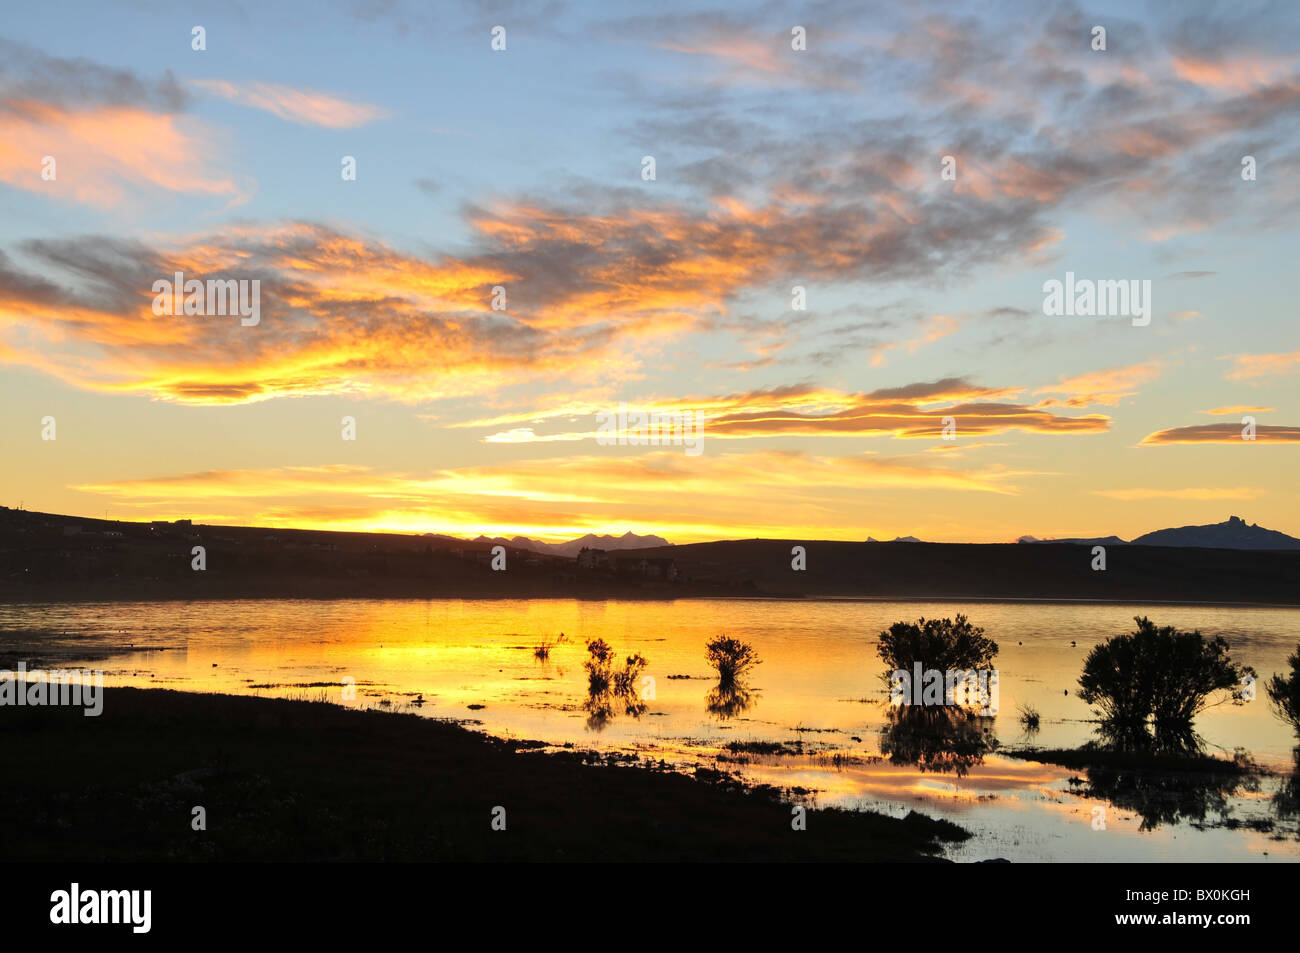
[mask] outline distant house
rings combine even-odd
[[[609,568],[610,562],[607,552],[602,549],[583,547],[580,551],[577,558],[577,567],[586,570],[602,569]]]
[[[69,536],[80,535],[82,531],[81,525],[76,524],[66,525],[62,528],[62,533],[65,537]]]

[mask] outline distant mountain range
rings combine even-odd
[[[1192,547],[1221,549],[1284,550],[1300,549],[1300,540],[1283,533],[1247,523],[1239,517],[1233,516],[1223,523],[1162,529],[1148,533],[1131,540],[1126,544],[1171,547]],[[1016,542],[1025,543],[1069,543],[1095,545],[1121,545],[1127,542],[1116,536],[1088,538],[1040,539],[1030,536],[1022,536]]]
[[[1028,535],[1017,538],[1017,543],[1062,543],[1096,545],[1126,545],[1128,542],[1117,536],[1113,536],[1090,538],[1057,538],[1041,539]]]
[[[480,535],[473,542],[509,546],[545,554],[575,557],[584,548],[594,548],[608,551],[670,546],[667,540],[655,535],[638,535],[629,531],[621,536],[587,534],[579,538],[561,543],[549,543],[519,536],[508,540],[502,537],[492,538]]]
[[[1300,539],[1247,522],[1236,516],[1231,516],[1226,522],[1157,530],[1127,541],[1118,536],[1053,538],[1043,539],[1028,535],[1018,538],[1017,543],[1062,543],[1082,545],[1135,545],[1262,550],[1285,550],[1300,549]],[[545,554],[574,557],[585,547],[610,551],[672,546],[667,540],[655,535],[640,535],[628,532],[620,536],[587,534],[579,538],[559,543],[549,543],[521,536],[511,538],[479,536],[473,542],[494,545],[503,545]],[[888,541],[868,537],[867,542],[923,543],[916,536],[900,536]]]

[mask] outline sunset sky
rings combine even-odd
[[[675,542],[752,536],[1004,541],[1021,536],[1123,535],[1236,516],[1300,536],[1300,313],[1300,8],[1293,3],[947,4],[406,3],[353,3],[27,6],[0,29],[0,505],[109,518],[567,538],[587,532],[658,533]],[[261,323],[244,327],[236,316],[155,315],[153,284],[175,274],[261,281]],[[1043,283],[1064,277],[1150,280],[1152,319],[1045,315]],[[598,446],[595,415],[619,406],[700,413],[704,448]],[[805,27],[808,48],[792,50],[792,27]],[[356,157],[356,181],[341,177],[343,157]],[[1240,438],[1245,415],[1256,418],[1256,440]],[[356,440],[342,439],[342,417],[356,418]],[[956,440],[940,438],[945,415],[956,419]],[[1095,25],[1106,27],[1106,50],[1092,50]],[[806,311],[792,308],[793,287],[806,288]],[[205,28],[206,50],[191,49],[193,27]],[[42,440],[44,417],[56,418],[57,439]],[[506,288],[507,309],[492,310],[495,286]],[[505,27],[506,50],[491,49],[496,25]]]

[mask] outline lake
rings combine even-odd
[[[1007,757],[1006,749],[1076,747],[1095,737],[1094,715],[1075,695],[1084,657],[1096,642],[1133,629],[1133,615],[1227,639],[1236,660],[1254,667],[1262,680],[1288,669],[1286,660],[1300,642],[1300,609],[1145,605],[762,600],[595,601],[557,600],[277,600],[0,605],[0,651],[23,654],[38,629],[37,661],[104,669],[106,684],[301,697],[457,719],[496,735],[628,753],[681,766],[705,765],[739,773],[748,780],[804,790],[810,803],[872,808],[898,817],[913,809],[954,820],[977,835],[947,853],[954,859],[1295,861],[1300,855],[1295,816],[1274,797],[1282,780],[1296,770],[1294,732],[1274,716],[1261,688],[1254,702],[1218,705],[1200,714],[1195,726],[1207,753],[1229,757],[1242,748],[1264,771],[1246,782],[1184,792],[1157,810],[1135,802],[1130,778],[1081,783],[1088,772]],[[892,622],[964,613],[998,643],[999,710],[990,723],[997,745],[959,766],[924,770],[880,755],[906,746],[886,731],[892,715],[875,640]],[[620,705],[603,719],[587,703],[586,642],[599,638],[612,646],[618,660],[637,652],[648,661],[639,687],[645,711],[629,715]],[[749,695],[721,704],[710,693],[717,681],[705,658],[705,643],[721,634],[751,642],[762,660],[747,683]],[[1022,704],[1038,709],[1041,729],[1029,735],[1016,714]],[[549,644],[545,660],[534,650]]]

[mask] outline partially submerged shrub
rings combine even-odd
[[[1143,723],[1149,719],[1158,725],[1188,724],[1206,705],[1213,692],[1237,688],[1245,674],[1253,674],[1252,670],[1234,663],[1228,655],[1228,644],[1221,636],[1206,640],[1198,631],[1182,632],[1173,627],[1158,627],[1145,617],[1135,617],[1137,631],[1115,637],[1094,647],[1085,660],[1079,695],[1087,703],[1097,706],[1104,720],[1125,723]]]
[[[725,688],[734,685],[748,671],[762,662],[752,645],[732,637],[718,637],[706,645],[706,657],[709,662],[718,672],[720,685]]]
[[[641,675],[649,662],[638,653],[627,657],[623,670],[614,673],[613,682],[613,690],[615,695],[626,698],[636,697],[637,691],[637,684]]]
[[[1287,659],[1291,669],[1289,676],[1285,677],[1276,673],[1266,686],[1266,690],[1277,714],[1284,720],[1290,723],[1296,731],[1300,733],[1300,646],[1296,646],[1298,650]]]
[[[612,678],[612,670],[613,649],[602,639],[598,638],[588,643],[587,648],[590,658],[583,664],[588,674],[589,684],[588,690],[590,695],[603,695],[609,691]]]
[[[1019,719],[1025,730],[1032,733],[1038,731],[1040,726],[1040,714],[1035,707],[1029,704],[1024,704],[1018,707]]]
[[[880,635],[878,649],[881,659],[893,669],[911,671],[919,661],[923,668],[944,671],[963,671],[989,669],[998,651],[997,643],[985,637],[983,629],[970,624],[964,615],[958,614],[955,619],[919,619],[916,623],[896,622]]]
[[[647,707],[641,700],[637,692],[637,682],[649,662],[639,653],[628,656],[622,668],[618,670],[613,669],[614,655],[613,649],[601,638],[588,643],[589,658],[584,664],[588,677],[588,698],[585,706],[592,714],[595,724],[600,725],[612,715],[615,701],[621,701],[627,714],[637,716],[643,714]]]

